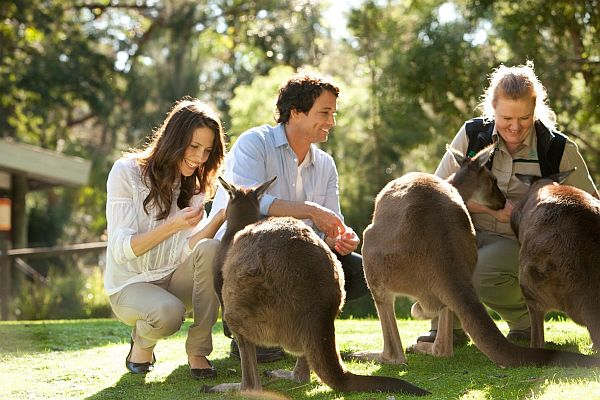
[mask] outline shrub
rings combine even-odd
[[[101,270],[96,267],[86,271],[74,266],[68,266],[64,272],[54,269],[49,271],[48,277],[48,285],[44,285],[21,278],[11,306],[16,319],[23,320],[56,319],[109,317],[111,312],[107,297],[103,290]]]

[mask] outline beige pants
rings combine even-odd
[[[211,330],[217,318],[219,303],[213,287],[213,261],[220,241],[212,239],[204,239],[198,244],[194,253],[171,274],[160,280],[152,282],[131,284],[109,297],[113,311],[120,321],[133,327],[132,338],[135,343],[144,349],[152,349],[158,340],[171,335],[180,329],[186,312],[193,310],[194,322],[190,327],[186,342],[186,351],[188,355],[208,355],[212,350],[212,341]]]

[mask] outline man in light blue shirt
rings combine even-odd
[[[335,125],[336,104],[339,89],[331,83],[311,76],[299,76],[289,80],[280,90],[277,103],[278,125],[274,126],[265,125],[248,130],[240,136],[230,151],[225,163],[225,178],[236,185],[245,186],[255,186],[277,175],[277,178],[260,201],[261,214],[271,216],[290,216],[303,220],[317,232],[335,253],[341,261],[345,276],[346,300],[357,299],[369,293],[364,277],[361,255],[354,253],[359,243],[359,238],[351,228],[345,225],[340,209],[339,200],[338,173],[333,158],[315,145],[327,140],[329,132]],[[219,186],[211,211],[211,216],[227,206],[228,194]],[[220,239],[226,226],[222,227],[215,237]],[[265,356],[262,361],[271,361],[275,357]],[[260,352],[257,348],[257,357],[260,361]]]

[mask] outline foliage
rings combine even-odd
[[[104,291],[102,275],[99,268],[95,268],[87,274],[77,267],[67,266],[64,271],[54,268],[47,272],[48,286],[43,286],[37,282],[22,280],[11,305],[17,318],[23,320],[58,319],[65,318],[87,318],[110,317],[111,311],[107,296]]]
[[[76,398],[103,399],[128,398],[177,399],[191,398],[202,399],[226,399],[259,398],[232,394],[217,394],[203,393],[202,386],[241,380],[240,360],[228,357],[229,341],[222,333],[220,321],[213,329],[214,350],[210,356],[218,371],[217,378],[200,382],[192,380],[186,364],[185,337],[191,322],[188,318],[180,332],[158,342],[155,350],[157,361],[155,369],[144,377],[127,373],[123,361],[129,349],[130,328],[115,320],[52,321],[0,323],[0,359],[2,366],[0,377],[0,397],[13,399]],[[408,354],[408,366],[393,366],[344,360],[347,369],[355,373],[399,377],[424,387],[433,393],[426,399],[529,399],[533,400],[575,398],[600,399],[600,382],[597,369],[546,367],[499,368],[492,363],[472,345],[456,348],[454,356],[446,359],[436,359],[431,356]],[[331,390],[312,374],[308,384],[264,378],[263,371],[280,368],[293,369],[294,358],[289,356],[280,362],[259,365],[259,371],[265,391],[292,399],[336,399],[359,400],[414,399],[414,397],[387,393],[342,393]],[[354,350],[382,350],[382,336],[379,322],[375,320],[344,320],[335,322],[337,345],[344,356]],[[555,343],[550,346],[564,350],[589,352],[589,339],[586,330],[570,322],[550,322],[546,326],[546,337]],[[415,342],[417,336],[429,328],[426,321],[399,320],[398,325],[403,344],[407,346]],[[506,324],[500,324],[500,328],[506,333]]]
[[[277,66],[270,70],[267,75],[255,77],[249,85],[241,85],[235,88],[234,95],[229,104],[231,116],[231,127],[230,136],[236,137],[248,129],[265,124],[275,124],[275,115],[277,96],[279,88],[294,74],[294,69],[288,66]]]
[[[340,177],[341,206],[347,222],[359,235],[370,222],[375,196],[388,181],[411,170],[433,172],[445,148],[464,120],[478,114],[476,107],[492,69],[502,63],[513,65],[533,60],[539,77],[548,89],[550,104],[557,113],[559,127],[577,141],[596,182],[600,180],[600,45],[597,39],[600,28],[599,0],[512,2],[508,0],[366,0],[357,2],[348,19],[349,38],[331,38],[323,12],[327,5],[311,0],[217,0],[61,1],[8,0],[0,3],[0,136],[92,160],[89,185],[80,189],[56,188],[29,194],[27,202],[31,246],[105,240],[106,179],[113,161],[126,148],[141,145],[164,117],[173,101],[187,94],[215,104],[233,138],[251,126],[272,123],[277,89],[291,73],[308,66],[334,78],[341,88],[336,126],[323,148],[335,157]],[[35,266],[42,271],[65,265],[57,260]],[[372,313],[372,304],[364,304],[357,313]]]
[[[465,120],[477,115],[476,105],[487,84],[486,79],[492,69],[502,63],[510,65],[523,64],[528,58],[535,62],[537,74],[548,89],[551,105],[557,113],[559,126],[579,143],[595,181],[599,178],[600,141],[597,106],[600,91],[599,82],[600,50],[598,46],[599,8],[597,0],[548,2],[541,0],[530,1],[517,5],[509,1],[447,1],[435,0],[382,2],[367,0],[350,14],[349,27],[355,36],[351,47],[368,70],[371,108],[368,139],[362,149],[363,158],[368,159],[371,167],[360,179],[370,201],[387,181],[412,169],[432,172],[444,149],[444,143],[449,142]],[[357,200],[352,205],[370,211],[369,201]],[[369,216],[365,213],[359,226],[365,226]]]
[[[557,114],[558,123],[560,128],[579,143],[596,182],[600,182],[600,115],[597,108],[600,103],[600,46],[597,39],[600,32],[600,3],[596,0],[586,0],[574,2],[566,0],[549,2],[541,0],[524,2],[517,7],[510,1],[475,0],[466,2],[465,15],[476,24],[488,20],[492,25],[486,45],[491,47],[506,50],[497,52],[494,63],[521,64],[527,59],[533,60],[539,77],[548,90],[550,104]]]

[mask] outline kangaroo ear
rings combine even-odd
[[[541,179],[539,176],[523,174],[516,173],[515,176],[518,179],[523,183],[529,186],[531,186],[536,180]]]
[[[457,150],[451,147],[450,145],[446,144],[446,150],[452,154],[455,160],[458,163],[459,167],[463,165],[467,158],[467,157]]]
[[[255,191],[257,198],[260,198],[264,193],[277,178],[277,175],[270,180],[265,182],[255,189]]]
[[[218,178],[218,179],[221,184],[223,187],[228,193],[230,197],[233,197],[234,195],[234,187],[223,179],[220,175]]]
[[[555,174],[550,175],[549,178],[558,183],[562,184],[577,168],[575,167],[571,169],[571,170],[559,172]]]
[[[494,145],[493,144],[484,148],[477,153],[472,159],[476,161],[480,168],[486,165],[493,153],[494,149]]]

